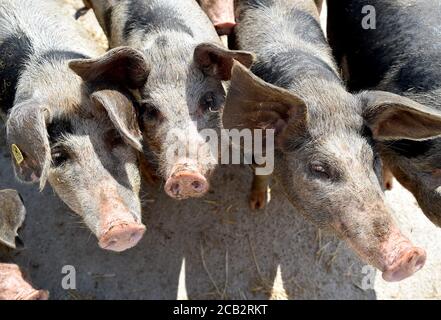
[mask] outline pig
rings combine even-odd
[[[208,16],[212,22],[216,29],[219,35],[229,35],[233,33],[233,30],[236,25],[235,16],[235,0],[198,0],[199,3],[204,11]],[[320,13],[321,11],[324,0],[314,0]]]
[[[25,219],[26,211],[22,198],[16,190],[8,189],[0,190],[0,246],[4,245],[10,248],[14,249],[23,244],[18,236],[17,231],[22,225]],[[24,274],[16,264],[8,263],[4,263],[0,261],[0,300],[48,300],[48,292],[44,290],[35,290],[25,278]],[[0,248],[1,254],[2,248]]]
[[[10,263],[0,263],[0,300],[46,300],[50,297],[48,291],[44,290],[37,290],[32,286],[24,273],[18,265]]]
[[[136,245],[143,235],[145,228],[141,221],[141,210],[139,194],[140,184],[140,174],[138,166],[138,154],[142,149],[142,137],[137,120],[136,102],[130,90],[141,86],[145,83],[146,64],[141,53],[131,48],[121,47],[104,54],[87,36],[73,18],[64,14],[56,1],[28,0],[17,1],[3,0],[0,5],[0,111],[6,119],[7,143],[12,153],[12,162],[17,178],[26,183],[39,183],[40,189],[48,182],[60,198],[75,212],[82,217],[83,221],[98,239],[100,248],[115,251],[122,251]]]
[[[0,243],[8,247],[15,249],[18,247],[16,246],[22,247],[23,243],[18,234],[18,230],[22,225],[25,219],[26,214],[26,210],[24,206],[22,198],[19,193],[15,190],[10,189],[0,190]]]
[[[370,1],[329,1],[329,24],[328,31],[333,51],[345,75],[349,90],[356,92],[363,90],[383,90],[404,96],[435,111],[441,111],[441,41],[441,29],[439,25],[441,18],[441,6],[439,1],[424,0]],[[424,214],[437,226],[441,226],[441,138],[431,137],[431,133],[420,136],[412,137],[398,135],[384,141],[379,145],[381,155],[386,168],[405,187],[415,196]],[[432,123],[423,122],[419,130],[433,131]],[[386,181],[388,189],[392,188],[390,177]],[[368,30],[362,27],[363,18],[367,24]]]
[[[247,67],[251,64],[254,57],[250,52],[229,50],[223,47],[211,22],[194,0],[173,1],[169,0],[124,0],[120,1],[86,0],[85,5],[93,9],[109,40],[111,48],[122,45],[131,47],[142,51],[148,66],[147,81],[140,91],[140,107],[139,116],[144,139],[144,154],[157,175],[165,180],[165,192],[171,197],[178,200],[203,196],[209,189],[209,179],[218,162],[205,136],[201,135],[201,129],[211,129],[219,131],[221,123],[220,119],[225,99],[225,92],[222,81],[230,80],[233,59],[240,61]]]
[[[382,164],[378,151],[378,141],[397,136],[412,138],[430,137],[441,133],[441,113],[427,108],[408,99],[394,94],[378,91],[368,91],[357,94],[349,93],[339,75],[328,44],[319,23],[318,9],[313,0],[245,0],[238,3],[238,24],[235,30],[238,49],[255,52],[257,59],[249,71],[237,61],[233,67],[231,83],[223,116],[224,128],[274,130],[275,138],[274,148],[266,151],[274,153],[274,176],[292,205],[309,220],[321,228],[329,230],[346,241],[363,260],[381,270],[383,278],[388,281],[399,281],[410,276],[422,268],[427,256],[423,249],[413,245],[400,231],[395,223],[381,187]],[[255,176],[250,205],[260,208],[264,205],[268,176]],[[422,125],[426,123],[431,125],[426,129]]]

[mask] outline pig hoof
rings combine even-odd
[[[204,195],[208,190],[208,183],[204,176],[198,173],[192,172],[181,172],[174,175],[168,179],[165,186],[165,190],[168,195],[173,198],[178,199],[185,199],[191,197],[200,197]]]
[[[252,191],[251,195],[250,196],[249,202],[251,210],[258,210],[262,209],[266,206],[267,198],[267,192],[265,191]]]
[[[395,282],[400,281],[412,275],[418,271],[424,266],[426,259],[426,254],[424,250],[419,248],[414,247],[403,253],[399,259],[390,267],[382,274],[383,280],[390,282]]]
[[[129,249],[135,246],[141,239],[146,229],[144,225],[135,223],[131,224],[121,223],[123,224],[116,225],[112,227],[100,237],[99,242],[99,246],[104,249],[119,252]]]

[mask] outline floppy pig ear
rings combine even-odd
[[[137,89],[143,86],[148,78],[149,70],[148,66],[142,53],[135,49],[128,47],[119,47],[111,50],[102,56],[94,59],[77,59],[69,61],[69,67],[85,81],[89,81],[106,80],[119,85],[125,85],[131,89]]]
[[[137,121],[137,117],[132,99],[120,92],[115,90],[99,90],[101,91],[94,92],[91,97],[94,102],[102,106],[107,112],[112,122],[126,142],[137,150],[142,151],[142,146],[141,142],[142,138],[141,132]]]
[[[5,245],[11,248],[16,249],[18,245],[22,245],[21,239],[19,240],[17,231],[22,225],[25,219],[26,211],[25,207],[19,194],[17,191],[10,189],[0,190],[0,243]]]
[[[441,112],[437,110],[427,107],[407,98],[387,92],[379,91],[371,91],[360,94],[365,103],[364,105],[363,116],[371,129],[375,138],[379,140],[395,140],[399,139],[422,140],[436,137],[441,135]]]
[[[303,101],[297,96],[286,90],[267,83],[253,74],[238,62],[235,62],[233,67],[231,85],[227,95],[225,108],[223,114],[223,124],[225,128],[230,129],[234,128],[241,129],[275,129],[277,134],[282,134],[287,131],[291,127],[300,125],[306,121],[306,107]]]
[[[19,179],[25,182],[36,182],[40,181],[40,189],[43,189],[46,181],[48,172],[51,164],[51,154],[47,130],[47,125],[51,120],[51,115],[49,109],[36,102],[27,102],[13,108],[8,118],[6,126],[7,130],[7,138],[8,144],[12,153],[13,163],[16,175]]]
[[[240,62],[248,68],[251,66],[255,59],[254,55],[252,53],[245,51],[238,51],[230,50],[212,43],[204,43],[196,46],[194,53],[194,61],[205,73],[225,81],[231,79],[231,70],[233,66],[233,61],[236,60]]]

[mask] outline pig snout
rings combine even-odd
[[[418,271],[424,266],[426,259],[426,253],[423,249],[413,246],[411,242],[401,234],[398,230],[394,230],[390,237],[383,244],[381,253],[384,258],[382,271],[383,271],[382,276],[384,280],[391,282],[400,281],[412,275]]]
[[[146,228],[143,224],[137,223],[128,223],[124,221],[118,221],[112,225],[104,232],[103,232],[99,238],[99,246],[104,249],[113,251],[117,252],[121,252],[131,248],[135,246],[139,242],[143,236],[145,232]]]
[[[353,249],[357,252],[362,259],[382,271],[382,275],[383,279],[389,282],[395,282],[400,281],[411,276],[418,271],[424,266],[426,259],[426,254],[424,250],[415,246],[405,237],[401,233],[394,225],[387,234],[379,239],[366,239],[364,236],[362,240],[350,236],[345,238]],[[372,236],[370,232],[368,233]]]
[[[102,193],[101,199],[98,236],[99,246],[104,249],[119,252],[129,249],[135,246],[142,238],[146,228],[140,221],[137,214],[126,207],[116,193],[107,194],[104,190]]]
[[[175,165],[170,176],[167,180],[165,186],[165,190],[167,194],[171,197],[179,200],[188,198],[193,197],[200,197],[205,195],[209,188],[209,184],[206,178],[193,166],[186,163]]]
[[[46,300],[50,297],[48,291],[44,290],[38,290],[34,288],[31,284],[26,278],[20,267],[14,264],[10,264],[0,263],[0,300]]]

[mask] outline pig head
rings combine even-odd
[[[197,46],[194,50],[194,54],[177,61],[173,57],[167,64],[160,66],[160,61],[155,62],[142,93],[143,97],[140,115],[142,129],[148,150],[156,155],[158,168],[162,176],[166,179],[165,190],[171,197],[178,199],[203,196],[209,189],[208,178],[217,164],[217,160],[213,156],[212,151],[204,136],[200,134],[200,130],[209,128],[214,129],[218,132],[221,125],[220,117],[225,101],[225,92],[221,81],[230,79],[233,59],[237,59],[249,66],[253,59],[251,54],[245,52],[231,51],[214,44],[205,43]],[[151,59],[159,59],[152,54]]]
[[[250,52],[228,50],[222,46],[214,27],[195,0],[170,1],[172,0],[150,1],[137,0],[131,1],[118,1],[86,0],[85,5],[93,9],[112,46],[125,45],[141,50],[149,66],[149,73],[145,85],[141,88],[140,115],[141,130],[144,138],[144,154],[158,175],[165,180],[165,192],[174,199],[183,199],[202,196],[209,190],[209,178],[218,161],[205,135],[200,132],[204,129],[213,129],[218,131],[220,127],[220,116],[225,102],[225,91],[222,81],[230,80],[233,58],[249,66],[254,58]]]
[[[341,85],[327,83],[326,96],[299,95],[293,90],[286,90],[266,83],[236,62],[233,71],[232,81],[223,116],[223,123],[226,128],[275,130],[275,150],[266,150],[275,153],[275,175],[291,203],[310,220],[322,228],[329,228],[350,244],[363,260],[382,270],[384,279],[391,281],[398,281],[418,271],[425,263],[425,251],[415,247],[399,231],[392,219],[391,212],[385,201],[379,181],[381,177],[381,162],[378,151],[379,142],[397,138],[425,139],[441,133],[441,114],[405,98],[393,94],[381,92],[365,92],[355,95],[348,93]]]
[[[137,121],[135,103],[128,90],[142,85],[145,81],[146,67],[141,54],[132,49],[123,47],[115,49],[96,59],[85,58],[56,61],[41,67],[54,69],[50,72],[46,70],[33,71],[37,75],[46,74],[45,78],[37,77],[31,79],[38,88],[42,81],[47,85],[43,89],[37,90],[31,97],[18,102],[10,112],[7,122],[7,140],[13,155],[13,164],[17,177],[24,182],[39,182],[41,190],[47,180],[63,201],[74,211],[82,217],[84,222],[97,237],[102,248],[117,251],[125,250],[135,245],[143,235],[145,227],[141,222],[141,211],[139,198],[140,178],[136,154],[142,150],[141,143],[142,138]]]

